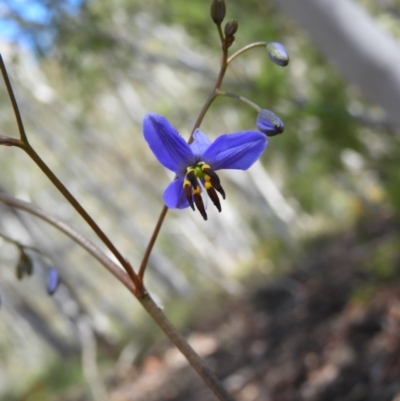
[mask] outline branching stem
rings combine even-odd
[[[219,32],[222,44],[222,58],[220,70],[217,80],[214,87],[203,106],[198,116],[192,129],[191,134],[188,140],[189,145],[193,140],[193,135],[196,129],[199,128],[205,116],[211,105],[217,96],[225,75],[228,65],[228,50],[224,44],[223,34],[220,26],[218,26],[218,32]],[[164,205],[145,251],[141,264],[138,276],[143,280],[144,275],[147,264],[153,248],[158,236],[168,210],[168,208]]]
[[[11,146],[16,146],[24,150],[43,172],[67,200],[75,209],[114,255],[127,272],[134,284],[138,295],[140,296],[146,292],[143,282],[135,272],[129,262],[125,259],[112,242],[83,207],[69,191],[40,157],[29,143],[24,127],[19,109],[10,81],[3,59],[0,54],[0,67],[17,122],[20,138],[19,140],[12,138],[0,136],[0,144]]]
[[[17,122],[20,138],[18,139],[0,135],[0,145],[11,146],[16,146],[24,150],[93,230],[125,269],[126,273],[89,240],[64,223],[55,218],[50,216],[39,208],[28,203],[0,193],[0,201],[12,207],[26,211],[46,221],[65,233],[86,250],[105,267],[123,284],[128,288],[167,336],[180,351],[214,394],[221,401],[234,401],[217,378],[174,326],[170,322],[145,289],[142,279],[147,262],[167,211],[165,206],[162,212],[151,239],[140,269],[141,275],[136,274],[129,262],[124,258],[111,241],[92,218],[29,144],[20,113],[6,69],[3,59],[0,54],[0,67],[12,105]],[[191,139],[195,129],[199,126],[205,114],[215,97],[216,85],[213,95],[209,97],[198,118],[192,132]],[[217,82],[221,83],[226,67],[226,56]]]
[[[185,338],[181,335],[168,319],[160,308],[154,301],[149,294],[146,293],[138,297],[136,289],[128,275],[115,263],[109,258],[93,243],[65,223],[47,213],[38,207],[0,192],[0,202],[17,209],[25,211],[47,222],[64,233],[89,253],[109,271],[113,275],[134,295],[156,323],[185,357],[191,365],[220,401],[234,401],[233,397],[229,395],[216,377],[204,362],[187,342]]]
[[[1,54],[0,55],[0,67],[2,74],[7,90],[13,109],[16,119],[20,136],[20,140],[24,143],[28,143],[28,141],[24,128],[21,116],[12,87],[6,68],[6,67]]]
[[[153,248],[158,236],[168,210],[164,205],[143,257],[138,274],[136,274],[129,262],[125,259],[115,246],[93,219],[40,157],[29,143],[18,106],[2,56],[0,54],[0,67],[17,122],[20,138],[18,139],[0,135],[0,145],[15,146],[23,149],[87,223],[113,254],[127,272],[125,273],[94,244],[66,224],[51,216],[35,206],[0,193],[0,201],[12,207],[26,211],[46,221],[65,233],[86,250],[105,267],[123,284],[129,289],[168,337],[181,352],[220,401],[234,401],[212,372],[184,338],[170,322],[145,289],[143,279],[146,267]],[[219,74],[213,89],[204,104],[196,120],[187,143],[192,143],[194,132],[201,124],[212,103],[219,94],[236,98],[250,104],[248,100],[235,95],[220,91],[221,86],[229,63],[237,56],[257,44],[244,48],[228,59],[228,46],[226,42],[220,25],[217,25],[222,47],[222,60]]]

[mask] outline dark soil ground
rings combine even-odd
[[[187,336],[196,350],[206,359],[208,365],[218,376],[237,401],[400,401],[400,283],[399,275],[400,258],[400,224],[391,218],[380,218],[334,238],[327,239],[310,247],[307,259],[284,276],[271,281],[243,299],[230,301],[217,311],[210,311],[209,317],[192,324]],[[112,401],[180,401],[187,400],[200,401],[216,400],[176,350],[165,345],[154,349],[148,353],[141,364],[122,377],[115,379],[109,388]]]

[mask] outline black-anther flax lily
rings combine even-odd
[[[177,178],[168,185],[164,192],[164,202],[167,207],[172,208],[184,209],[190,206],[193,210],[198,209],[204,219],[207,220],[207,215],[202,196],[205,190],[218,211],[222,211],[218,192],[225,200],[225,192],[215,171],[222,169],[233,169],[246,170],[257,161],[266,148],[268,142],[266,136],[258,131],[244,131],[220,135],[213,143],[198,129],[194,132],[193,141],[190,145],[180,136],[178,132],[165,117],[154,113],[150,113],[145,116],[143,123],[143,130],[144,136],[151,150],[162,165],[175,173]]]

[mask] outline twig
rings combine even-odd
[[[146,292],[143,282],[135,272],[129,262],[122,255],[115,246],[90,215],[86,211],[83,207],[40,157],[29,143],[24,127],[18,106],[10,81],[4,62],[0,53],[0,67],[14,112],[16,119],[20,136],[19,141],[12,138],[4,137],[0,137],[0,144],[11,145],[19,147],[25,151],[67,200],[75,209],[93,230],[118,260],[126,271],[135,285],[136,291],[139,296]]]
[[[21,142],[28,143],[28,141],[24,128],[22,120],[16,100],[6,68],[6,67],[1,54],[0,55],[0,67],[2,74],[7,90],[13,109],[16,119],[20,136],[20,138]]]
[[[256,104],[248,99],[242,96],[238,95],[234,93],[218,90],[216,91],[216,95],[221,96],[229,97],[240,101],[248,105],[254,109],[258,112],[262,111],[261,110],[261,107],[260,107]]]
[[[0,192],[0,202],[17,209],[23,210],[38,217],[52,225],[64,233],[93,256],[97,260],[127,288],[139,301],[145,309],[171,341],[180,351],[215,395],[219,401],[234,401],[233,397],[229,395],[217,378],[193,349],[187,342],[185,338],[181,335],[168,319],[148,293],[138,297],[133,284],[128,275],[115,263],[110,259],[93,243],[65,223],[47,213],[38,207]]]
[[[254,48],[259,47],[264,47],[269,43],[267,42],[254,42],[240,49],[231,56],[227,61],[227,65],[228,65],[236,58],[245,52]]]

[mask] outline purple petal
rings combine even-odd
[[[268,142],[265,135],[257,131],[245,131],[231,134],[225,134],[218,137],[203,154],[202,160],[208,164],[213,170],[226,169],[237,169],[246,170],[259,158],[266,148]]]
[[[195,157],[190,147],[186,142],[179,134],[177,130],[171,125],[165,117],[154,113],[148,113],[143,120],[143,130],[144,136],[151,149],[158,160],[162,165],[180,175],[184,173],[187,167],[187,166],[195,164]]]
[[[179,178],[171,182],[166,189],[163,196],[165,205],[170,208],[174,208],[183,209],[190,206],[185,196],[183,186],[183,178]]]
[[[211,144],[211,142],[203,132],[202,132],[198,129],[197,128],[193,135],[194,140],[190,145],[191,148],[197,159],[200,160],[202,155]]]

